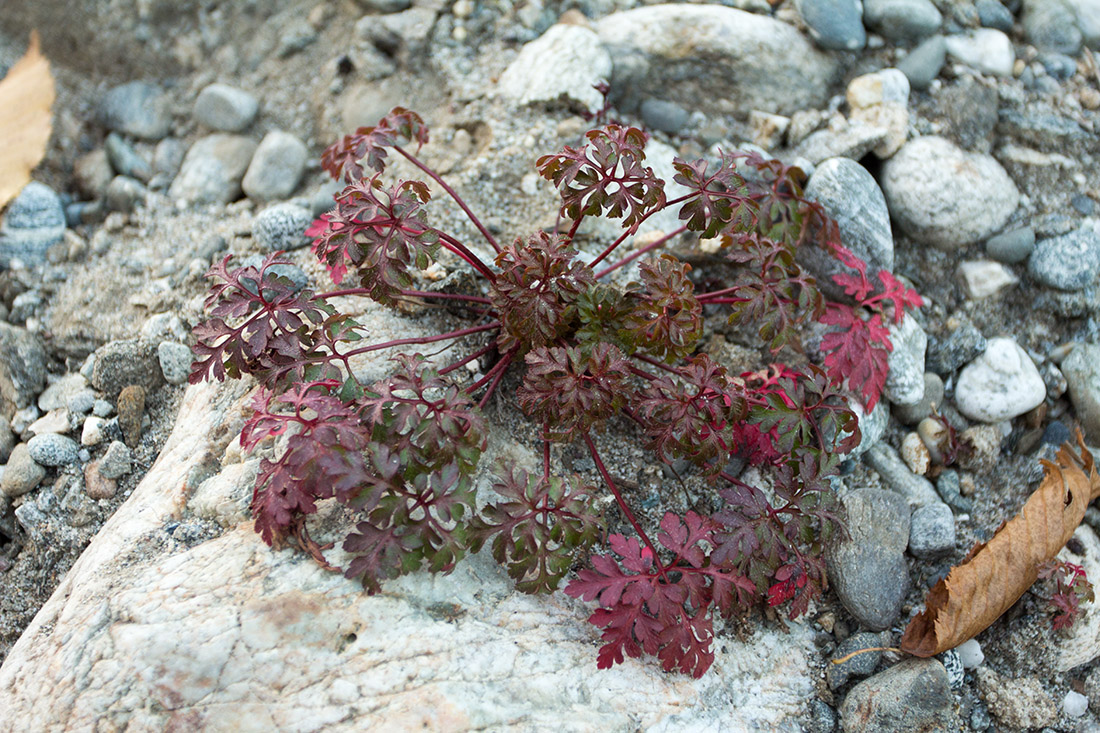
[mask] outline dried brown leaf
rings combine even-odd
[[[30,173],[43,158],[51,132],[51,107],[55,98],[54,84],[47,60],[40,52],[38,33],[32,31],[28,50],[0,82],[0,210],[30,181]]]
[[[1068,443],[1056,454],[1057,463],[1043,461],[1045,472],[1040,486],[1029,498],[1018,515],[1003,525],[988,542],[976,544],[965,560],[934,586],[927,596],[924,611],[912,619],[901,640],[901,650],[919,657],[929,657],[955,647],[983,631],[1012,606],[1036,580],[1039,566],[1058,554],[1080,523],[1090,501],[1100,495],[1100,477],[1079,433],[1077,437],[1080,454]]]

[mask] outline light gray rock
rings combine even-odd
[[[1081,32],[1083,43],[1093,50],[1100,50],[1100,0],[1067,0],[1069,7],[1074,11],[1076,26]]]
[[[889,323],[890,339],[893,349],[888,358],[889,369],[883,394],[894,405],[914,405],[920,402],[924,395],[925,354],[927,346],[927,335],[914,318],[907,313],[900,324]]]
[[[904,499],[895,493],[876,489],[859,489],[841,497],[847,512],[848,537],[830,545],[826,552],[826,561],[830,580],[845,608],[865,627],[872,630],[882,630],[892,625],[897,618],[910,582],[904,554],[909,535],[909,509]]]
[[[158,346],[158,358],[161,370],[165,379],[169,384],[180,385],[187,382],[192,362],[194,358],[190,348],[183,344],[167,341],[161,341]]]
[[[912,89],[919,90],[926,90],[942,69],[946,59],[946,44],[943,37],[937,35],[929,38],[916,47],[897,64],[897,68],[903,72],[909,81]]]
[[[717,5],[665,4],[613,13],[597,22],[597,31],[615,63],[611,88],[616,101],[631,110],[646,97],[656,96],[708,114],[745,113],[750,109],[782,114],[820,106],[828,99],[829,87],[840,71],[838,59],[820,51],[790,25],[767,17]]]
[[[848,158],[831,158],[818,165],[806,186],[805,193],[807,197],[822,204],[829,216],[837,221],[842,244],[868,264],[868,272],[871,277],[880,270],[892,271],[894,264],[894,250],[888,211],[885,199],[874,178],[858,163]],[[798,253],[800,262],[815,276],[821,289],[832,298],[842,298],[845,291],[832,280],[832,275],[856,272],[829,254],[816,247],[802,247]]]
[[[885,401],[879,400],[868,415],[856,399],[849,400],[849,406],[857,418],[862,440],[845,458],[856,458],[864,454],[877,444],[885,433],[889,423],[889,410]]]
[[[171,117],[168,98],[158,86],[141,81],[133,81],[114,87],[105,94],[100,103],[99,110],[100,118],[107,128],[123,134],[142,139],[155,141],[164,138],[169,132],[171,125]]]
[[[175,199],[181,199],[191,203],[229,203],[241,195],[241,180],[247,169],[256,148],[256,143],[247,137],[218,133],[200,139],[188,150],[180,169],[169,190],[169,195]]]
[[[98,470],[103,477],[109,479],[116,479],[131,472],[131,449],[123,442],[116,440],[111,442],[99,463]]]
[[[193,113],[196,120],[202,124],[214,130],[224,132],[241,132],[251,125],[259,110],[258,100],[251,94],[246,91],[226,84],[215,83],[207,86],[201,91],[196,99]]]
[[[917,507],[941,502],[935,489],[927,479],[912,472],[893,448],[880,442],[865,454],[864,461],[879,474],[890,490],[904,498],[910,506]]]
[[[990,238],[985,245],[986,253],[993,259],[1006,264],[1014,264],[1025,261],[1035,248],[1035,233],[1033,228],[1026,226],[1007,231]]]
[[[63,239],[66,226],[65,214],[60,198],[50,187],[36,181],[27,183],[13,201],[9,204],[0,224],[0,266],[6,267],[12,259],[17,258],[29,266],[45,262],[46,250]]]
[[[948,36],[945,40],[947,53],[958,61],[980,72],[1009,78],[1013,72],[1015,53],[1010,39],[1001,31],[989,28],[982,28],[964,34]]]
[[[45,385],[47,356],[44,346],[38,335],[31,333],[25,329],[0,322],[0,414],[10,419],[15,412],[32,404]]]
[[[914,659],[903,661],[859,683],[848,694],[839,708],[843,729],[847,733],[872,733],[903,730],[942,731],[959,729],[959,721],[955,709],[955,697],[951,690],[947,672],[942,664],[934,659]]]
[[[942,16],[934,4],[929,0],[863,0],[863,20],[867,26],[890,41],[899,42],[914,42],[930,36],[938,31],[942,23]]]
[[[960,262],[956,270],[956,274],[964,292],[969,299],[977,300],[995,295],[1020,282],[1013,272],[1002,264],[991,260],[967,260]]]
[[[0,480],[0,490],[6,497],[14,497],[23,495],[37,487],[46,474],[46,469],[37,463],[31,456],[25,443],[19,443],[12,450]]]
[[[910,522],[909,551],[916,557],[923,559],[931,559],[954,551],[956,534],[954,517],[950,507],[943,503],[935,503],[919,507],[914,510]]]
[[[1009,338],[994,338],[988,340],[985,352],[963,369],[959,376],[955,391],[955,402],[960,412],[970,419],[991,423],[1009,419],[1024,414],[1042,403],[1046,395],[1045,385],[1035,365],[1025,351]]]
[[[1022,22],[1025,35],[1029,42],[1039,49],[1045,51],[1052,51],[1075,55],[1080,51],[1083,39],[1081,29],[1077,26],[1076,15],[1068,0],[1025,0],[1023,9]]]
[[[1028,273],[1034,280],[1048,287],[1069,291],[1082,290],[1095,282],[1100,271],[1100,234],[1093,227],[1084,226],[1070,233],[1038,242],[1028,261]]]
[[[795,0],[795,5],[807,27],[811,36],[818,45],[825,49],[855,51],[862,49],[866,44],[866,34],[863,24],[863,8],[860,0]]]
[[[254,200],[263,201],[284,199],[294,192],[302,178],[309,156],[309,151],[303,142],[293,134],[276,130],[268,133],[257,147],[242,181],[242,188],[245,194]]]
[[[267,207],[256,215],[252,227],[253,238],[265,252],[282,251],[297,249],[308,245],[311,240],[303,234],[313,221],[311,211],[290,203],[282,203]]]
[[[1062,362],[1060,366],[1068,385],[1069,394],[1077,416],[1081,423],[1090,442],[1100,444],[1100,345],[1089,343],[1077,345]]]
[[[1015,185],[998,162],[988,155],[965,152],[944,138],[927,135],[907,142],[883,167],[882,186],[891,215],[904,231],[918,241],[950,250],[982,240],[1002,227],[1016,208],[1020,196]]]
[[[130,385],[139,385],[149,392],[163,383],[155,345],[136,339],[111,341],[97,349],[91,380],[92,386],[112,398],[116,397],[122,389]]]
[[[846,158],[857,160],[874,150],[886,144],[890,136],[890,131],[884,127],[856,122],[845,124],[838,129],[827,128],[810,133],[798,146],[795,152],[796,156],[805,158],[815,165],[832,158]]]
[[[33,460],[43,466],[51,467],[64,466],[76,462],[78,458],[79,446],[77,442],[71,438],[55,433],[45,433],[32,437],[27,444],[28,452]]]
[[[554,24],[540,37],[524,46],[520,53],[501,75],[497,90],[506,98],[521,105],[564,103],[594,113],[602,107],[603,97],[592,85],[610,78],[612,71],[612,60],[596,33],[578,25]]]
[[[412,0],[356,0],[356,2],[365,12],[384,14],[400,12],[409,8],[412,4]]]
[[[116,172],[121,175],[136,179],[144,183],[148,182],[152,174],[151,165],[119,133],[111,132],[105,140],[105,150],[112,168]]]
[[[105,200],[109,210],[128,213],[145,200],[146,190],[139,180],[125,176],[120,175],[113,178],[105,193]]]

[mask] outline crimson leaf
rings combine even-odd
[[[386,148],[396,146],[402,141],[416,141],[418,149],[428,142],[428,130],[419,115],[401,107],[394,107],[376,126],[358,128],[355,133],[347,135],[324,151],[321,160],[322,167],[335,179],[339,180],[343,176],[348,183],[363,177],[362,161],[379,173],[385,168]]]
[[[624,319],[624,327],[630,335],[630,342],[659,358],[671,363],[688,356],[694,349],[703,331],[702,308],[693,293],[695,285],[686,277],[691,266],[665,254],[655,261],[644,261],[640,266],[642,283],[633,285],[628,296],[633,307]]]
[[[542,421],[547,427],[547,437],[556,440],[565,440],[585,432],[593,425],[615,414],[626,399],[628,365],[620,350],[612,345],[600,343],[589,349],[578,347],[540,347],[529,352],[525,358],[528,368],[522,385],[517,393],[518,404],[527,413]]]

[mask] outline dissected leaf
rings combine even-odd
[[[982,632],[1014,604],[1037,579],[1040,566],[1054,557],[1066,543],[1082,520],[1089,502],[1100,495],[1100,477],[1079,433],[1077,437],[1080,454],[1067,444],[1058,452],[1056,464],[1044,460],[1045,474],[1040,486],[1029,498],[1017,516],[1003,525],[987,543],[977,543],[964,561],[933,587],[926,598],[925,609],[910,622],[901,640],[901,650],[920,657],[929,657],[952,648]]]
[[[43,158],[52,128],[51,107],[55,99],[54,83],[46,58],[40,53],[38,31],[32,31],[28,50],[0,82],[0,209],[17,194],[30,179],[30,173]]]

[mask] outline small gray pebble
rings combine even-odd
[[[302,269],[295,265],[291,264],[278,264],[268,267],[267,273],[288,279],[292,283],[294,293],[300,292],[309,282],[309,277]],[[241,262],[241,267],[254,267],[258,269],[262,264],[264,258],[259,255],[251,255]]]
[[[202,124],[215,130],[227,132],[239,132],[250,126],[257,114],[260,105],[255,97],[242,89],[219,83],[207,85],[199,94],[194,105],[194,117]]]
[[[1002,233],[990,238],[985,245],[986,253],[993,259],[1006,264],[1012,264],[1023,262],[1032,253],[1035,243],[1035,231],[1030,227],[1019,227]]]
[[[120,175],[114,177],[108,186],[105,196],[105,200],[109,210],[128,213],[144,201],[146,190],[139,180],[125,176]]]
[[[1006,33],[1011,33],[1013,29],[1013,17],[1010,11],[997,0],[977,0],[975,6],[979,16],[979,21],[982,27],[993,28]]]
[[[646,125],[654,129],[671,134],[679,133],[688,122],[689,114],[685,109],[676,103],[652,98],[647,98],[642,102],[640,112]]]
[[[958,472],[952,469],[947,469],[942,472],[936,481],[936,491],[944,502],[954,510],[966,514],[970,513],[973,509],[973,503],[971,499],[961,495],[961,485]]]
[[[104,478],[115,479],[131,472],[132,451],[123,442],[115,440],[110,445],[100,461],[99,466],[99,472]]]
[[[67,406],[71,413],[78,414],[83,414],[87,413],[93,409],[96,399],[94,390],[88,389],[84,389],[72,395],[68,401]]]
[[[937,78],[946,61],[946,45],[943,36],[933,36],[920,44],[898,63],[897,68],[903,72],[909,81],[911,88],[915,90],[924,90],[928,88],[933,80]]]
[[[1096,204],[1094,200],[1085,194],[1075,194],[1071,200],[1071,204],[1077,212],[1084,216],[1091,216],[1096,209]]]
[[[33,460],[43,466],[54,467],[66,465],[76,462],[78,458],[79,445],[73,439],[66,436],[54,433],[33,436],[27,443],[28,452]]]
[[[912,514],[910,525],[909,550],[915,556],[922,559],[930,559],[952,551],[955,544],[955,520],[950,507],[943,503],[936,503],[918,507]]]
[[[951,689],[957,691],[961,689],[964,681],[965,671],[958,652],[954,649],[951,649],[935,656],[943,665],[947,672],[949,685]]]
[[[1072,434],[1069,428],[1065,424],[1058,420],[1054,420],[1046,426],[1042,435],[1042,442],[1046,444],[1058,447],[1068,442],[1072,439]]]
[[[171,126],[171,115],[168,99],[157,86],[142,81],[134,81],[113,88],[106,93],[100,103],[99,112],[101,119],[108,128],[135,137],[151,140],[159,140],[167,135]]]
[[[190,348],[183,344],[163,340],[158,346],[158,358],[163,375],[170,384],[179,385],[186,383],[191,370],[193,356]]]
[[[297,249],[308,245],[311,241],[304,233],[313,221],[310,211],[289,203],[281,203],[266,208],[257,214],[253,222],[252,231],[253,237],[265,252]]]
[[[96,399],[92,407],[93,414],[98,417],[105,418],[111,415],[114,409],[112,403],[103,399]]]
[[[152,175],[152,169],[149,163],[119,134],[112,132],[107,137],[105,143],[105,149],[112,168],[120,175],[136,179],[147,184]]]

